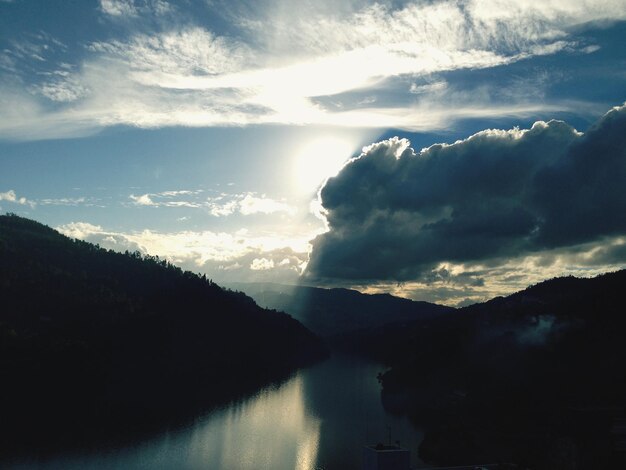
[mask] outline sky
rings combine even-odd
[[[567,274],[589,276],[626,266],[626,0],[515,0],[401,1],[327,0],[0,0],[0,213],[10,212],[40,221],[64,233],[112,249],[157,255],[221,283],[262,281],[353,288],[460,306],[513,292],[544,279]]]

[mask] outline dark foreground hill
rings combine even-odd
[[[288,315],[260,308],[245,294],[224,290],[205,278],[182,270],[155,257],[144,257],[137,253],[123,254],[105,250],[88,243],[70,239],[39,223],[12,215],[0,216],[0,368],[2,376],[0,391],[0,454],[15,446],[53,446],[64,440],[70,442],[140,430],[178,420],[274,380],[285,377],[296,368],[321,358],[327,353],[316,336]]]
[[[626,290],[626,270],[589,279],[561,278],[547,281],[510,296],[464,308],[450,314],[419,322],[401,330],[380,330],[355,341],[355,347],[371,352],[372,344],[393,367],[380,377],[383,387],[383,402],[388,409],[407,414],[427,429],[420,456],[423,460],[450,465],[484,461],[512,461],[536,469],[626,468],[626,312],[624,297]]]
[[[453,312],[453,308],[425,302],[406,299],[386,294],[364,294],[354,290],[339,288],[332,289],[301,286],[291,286],[269,283],[239,283],[232,286],[247,293],[260,305],[286,312],[317,334],[324,337],[334,337],[334,342],[344,342],[344,335],[358,332],[362,333],[388,325],[397,325],[432,318],[438,315]]]

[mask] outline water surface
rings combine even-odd
[[[275,470],[360,469],[362,448],[365,444],[398,440],[412,452],[412,465],[418,465],[417,448],[422,437],[421,431],[414,428],[406,418],[394,416],[385,412],[380,402],[380,387],[376,379],[377,373],[385,370],[381,365],[348,356],[334,355],[331,359],[298,372],[282,384],[268,387],[249,397],[229,404],[197,418],[195,422],[184,428],[166,432],[147,440],[119,448],[84,451],[61,455],[44,461],[28,461],[14,462],[9,468],[71,469],[173,469],[249,470],[270,469]]]

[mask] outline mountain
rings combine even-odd
[[[301,286],[291,286],[269,283],[236,283],[229,286],[247,293],[261,306],[286,312],[317,334],[323,337],[341,336],[383,327],[387,325],[396,325],[423,319],[429,319],[439,315],[453,312],[453,308],[420,301],[415,301],[386,294],[364,294],[354,290],[339,288],[332,289]]]
[[[383,402],[388,409],[408,415],[427,430],[420,456],[423,460],[448,465],[477,461],[512,461],[532,469],[625,468],[626,416],[626,317],[624,305],[626,269],[589,279],[568,277],[549,280],[512,295],[467,307],[447,315],[417,322],[401,330],[380,330],[359,338],[355,345],[365,351],[376,345],[376,351],[383,352],[391,368],[380,377],[383,388]]]
[[[288,315],[259,307],[244,294],[223,289],[204,277],[180,269],[155,257],[109,251],[79,240],[72,240],[37,222],[13,215],[0,216],[0,358],[2,385],[0,389],[0,453],[14,446],[38,448],[56,440],[81,441],[97,434],[114,435],[126,430],[143,430],[164,422],[178,421],[199,409],[205,409],[289,374],[295,369],[325,356],[326,350],[316,336]]]

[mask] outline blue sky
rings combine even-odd
[[[522,253],[473,258],[465,256],[437,259],[436,263],[379,276],[347,276],[320,266],[334,252],[329,245],[341,231],[368,231],[343,221],[317,193],[327,176],[350,173],[342,165],[372,143],[396,136],[408,139],[416,152],[435,143],[452,143],[487,129],[530,129],[536,121],[563,120],[583,133],[626,98],[626,1],[618,0],[573,2],[479,0],[455,1],[309,1],[132,0],[68,1],[0,0],[0,210],[28,216],[75,236],[118,250],[133,249],[164,256],[193,271],[206,273],[218,282],[265,280],[295,283],[305,271],[307,282],[381,291],[453,304],[473,301],[514,290],[546,277],[568,273],[595,273],[624,266],[619,256],[585,264],[573,255],[622,245],[625,236],[617,228],[574,243],[548,247],[532,244]],[[317,269],[305,270],[312,255]],[[381,175],[364,174],[368,181]],[[355,252],[355,260],[368,254]]]

